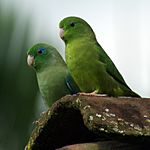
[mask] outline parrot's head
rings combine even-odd
[[[30,48],[27,52],[27,61],[28,65],[34,67],[37,71],[41,69],[42,68],[53,65],[55,65],[56,61],[60,58],[60,55],[55,48],[47,44],[41,43],[39,43]]]
[[[92,29],[88,23],[82,19],[78,17],[66,17],[68,18],[64,18],[59,24],[60,32],[60,36],[64,41],[66,43],[70,41],[78,38],[87,37],[94,38],[95,40],[95,35]]]

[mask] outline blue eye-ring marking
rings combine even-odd
[[[38,51],[39,54],[41,54],[45,51],[47,50],[44,48],[39,48]]]

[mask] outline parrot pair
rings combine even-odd
[[[62,20],[59,25],[60,29],[60,38],[64,41],[65,45],[65,49],[66,63],[55,48],[47,44],[40,43],[33,46],[27,53],[28,55],[27,60],[28,64],[34,68],[36,72],[39,87],[41,94],[49,106],[54,102],[67,94],[75,94],[79,92],[89,95],[101,94],[105,94],[108,96],[112,96],[117,97],[121,96],[125,97],[141,97],[131,90],[123,78],[110,58],[97,41],[94,33],[92,29],[88,23],[82,19],[77,17],[67,17]]]

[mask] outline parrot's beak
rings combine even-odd
[[[62,28],[60,28],[59,34],[62,39],[64,38],[64,29]]]
[[[28,55],[27,58],[27,62],[29,66],[33,65],[34,61],[34,56]]]

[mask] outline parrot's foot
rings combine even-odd
[[[74,94],[71,95],[73,96],[77,96],[78,93]]]
[[[78,95],[85,96],[93,96],[102,97],[106,97],[108,95],[106,94],[97,94],[97,91],[93,91],[92,93],[88,93],[82,92],[83,93],[78,93]]]

